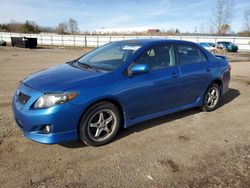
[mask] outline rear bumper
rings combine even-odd
[[[13,98],[12,105],[13,115],[19,127],[23,132],[24,136],[34,141],[46,144],[54,144],[78,139],[77,130],[79,120],[81,116],[82,110],[79,106],[72,104],[69,102],[64,104],[58,105],[45,109],[32,109],[31,107],[36,100],[43,94],[40,92],[24,85],[21,85],[19,88],[20,91],[31,96],[28,102],[25,104],[20,103],[17,98],[16,93]],[[45,125],[49,125],[51,128],[51,133],[46,133],[43,129]]]
[[[222,93],[221,94],[223,95],[227,93],[229,90],[229,84],[231,79],[231,75],[229,70],[227,70],[223,73],[222,78],[222,89],[221,87],[222,91],[221,90]]]

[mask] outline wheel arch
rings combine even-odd
[[[215,83],[219,85],[220,91],[220,95],[222,95],[223,91],[223,83],[221,79],[219,78],[217,78],[213,80],[210,84],[211,85],[213,83]],[[209,86],[208,85],[208,87],[209,87]]]
[[[82,117],[85,115],[89,108],[90,108],[94,105],[101,102],[107,102],[112,104],[116,106],[118,109],[120,113],[121,117],[121,122],[122,128],[126,127],[126,118],[124,106],[122,104],[118,99],[111,97],[103,97],[105,98],[101,98],[91,101],[86,107],[83,111],[78,121],[78,123],[77,130],[79,135],[79,128]]]

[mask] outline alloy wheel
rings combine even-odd
[[[114,112],[108,109],[102,109],[93,114],[90,118],[88,125],[88,130],[87,128],[88,134],[93,140],[98,141],[106,140],[112,133],[117,122],[116,116],[115,116]]]
[[[207,93],[206,99],[206,103],[207,107],[212,109],[213,108],[217,105],[219,98],[219,92],[217,87],[212,87],[212,89],[211,87]]]

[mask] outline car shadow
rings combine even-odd
[[[144,130],[158,126],[175,120],[184,118],[191,115],[197,114],[203,112],[198,108],[192,108],[194,109],[190,109],[178,112],[153,119],[140,123],[137,124],[125,129],[121,129],[120,133],[119,133],[113,141],[114,142],[127,136],[131,134],[140,132]],[[230,89],[223,97],[218,107],[219,108],[220,108],[228,103],[229,103],[239,96],[240,94],[239,90],[235,89]],[[76,148],[83,147],[87,146],[83,143],[79,141],[73,141],[75,142],[71,142],[60,144],[61,146],[69,148]]]
[[[229,103],[239,96],[241,94],[239,90],[230,88],[228,92],[223,96],[218,106],[218,108],[220,108],[228,103]]]
[[[57,144],[59,145],[66,148],[74,149],[86,147],[87,145],[82,142],[79,140],[75,141],[74,141]]]

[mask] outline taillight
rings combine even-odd
[[[228,67],[231,72],[232,66],[231,68],[231,64],[228,64]]]

